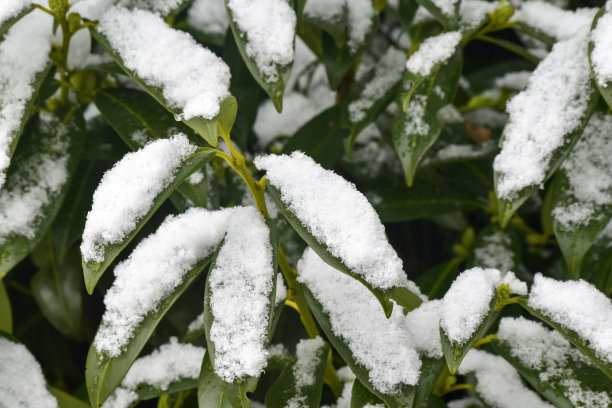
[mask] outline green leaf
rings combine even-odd
[[[123,70],[126,74],[170,112],[175,115],[181,115],[180,109],[172,108],[165,99],[161,90],[148,84],[125,66],[122,59],[119,55],[112,47],[105,36],[91,27],[91,35],[96,41],[113,59]],[[198,116],[188,120],[183,120],[184,123],[193,129],[204,138],[204,140],[212,146],[216,147],[218,142],[217,125],[217,117],[224,114],[221,110],[218,116],[209,120]]]
[[[502,312],[494,310],[497,302],[497,296],[494,296],[491,300],[489,310],[482,320],[480,324],[468,340],[461,344],[450,340],[441,326],[440,331],[443,351],[447,366],[451,374],[455,374],[461,362],[474,343],[485,334],[487,333]]]
[[[557,407],[564,408],[573,408],[579,406],[591,406],[593,395],[588,394],[602,392],[612,400],[612,381],[608,378],[598,369],[584,360],[580,354],[568,344],[567,348],[562,348],[557,344],[552,345],[555,349],[555,359],[551,360],[546,357],[534,363],[537,367],[524,364],[520,357],[520,352],[514,351],[511,343],[502,338],[492,340],[491,344],[496,353],[508,361],[535,390],[550,401]],[[541,339],[531,339],[532,344],[537,348]],[[528,338],[530,334],[525,332],[516,334]],[[545,351],[542,357],[547,356]]]
[[[603,237],[600,237],[591,248],[584,260],[582,271],[582,278],[592,283],[603,293],[610,297],[612,294],[612,249],[609,240]]]
[[[12,309],[9,297],[5,288],[4,284],[2,280],[0,280],[0,332],[13,333]]]
[[[229,135],[236,120],[238,108],[236,97],[230,96],[224,100],[221,104],[220,113],[218,117],[217,125],[220,130],[222,134]]]
[[[520,265],[522,249],[522,242],[514,229],[510,228],[502,229],[496,224],[490,224],[479,232],[475,239],[470,257],[467,263],[467,268],[478,267],[498,269],[503,273],[510,271],[518,271]]]
[[[554,321],[538,310],[531,307],[527,304],[527,299],[523,299],[518,303],[522,306],[533,316],[544,322],[553,328],[566,338],[571,343],[577,348],[606,374],[612,380],[612,364],[599,357],[596,351],[589,346],[589,339],[583,339],[579,334],[572,330],[567,328],[560,324]]]
[[[154,199],[153,204],[147,214],[140,219],[135,225],[134,229],[120,242],[115,244],[111,244],[104,247],[104,260],[100,263],[83,261],[83,272],[86,288],[89,294],[93,293],[94,288],[101,277],[106,270],[120,253],[134,238],[137,234],[161,205],[180,184],[194,172],[202,167],[215,156],[215,152],[208,148],[198,148],[195,153],[185,160],[180,168],[171,184],[167,187]]]
[[[284,147],[282,153],[288,154],[294,151],[301,151],[311,157],[325,168],[333,168],[343,154],[343,148],[342,141],[348,134],[348,130],[340,128],[340,124],[338,120],[341,110],[340,105],[336,105],[319,114],[312,119],[298,130],[288,141]]]
[[[205,353],[198,383],[198,404],[199,408],[251,408],[251,403],[246,394],[255,390],[257,383],[257,379],[249,379],[244,382],[237,384],[228,384],[218,378],[214,372],[210,358],[209,349]]]
[[[81,400],[57,388],[49,387],[50,392],[54,395],[57,401],[59,408],[89,408],[89,404],[88,404]]]
[[[452,15],[445,14],[445,13],[434,1],[430,0],[416,0],[416,2],[426,9],[430,13],[447,29],[453,29],[457,27],[458,23],[459,10],[461,1],[457,1],[454,6],[454,11]]]
[[[322,345],[316,349],[314,360],[307,363],[309,368],[314,365],[312,373],[314,380],[310,385],[299,387],[295,369],[297,362],[286,367],[282,371],[279,378],[269,389],[265,397],[266,407],[275,408],[284,408],[291,405],[292,402],[299,401],[299,406],[306,408],[318,408],[320,404],[324,376],[327,360],[330,350],[330,346],[322,341]]]
[[[434,358],[421,355],[421,360],[422,362],[419,381],[416,387],[415,401],[414,404],[417,408],[429,398],[433,389],[445,368],[446,364],[444,358]]]
[[[604,229],[612,217],[612,205],[606,205],[601,207],[597,206],[590,217],[583,223],[565,225],[553,216],[553,228],[556,239],[567,264],[569,274],[573,278],[579,278],[581,274],[581,267],[585,256],[595,241],[600,232]],[[553,209],[560,206],[566,207],[572,204],[581,204],[579,198],[575,197],[571,192],[568,176],[562,168],[556,175],[552,185],[552,205]],[[590,203],[582,203],[587,207]],[[601,135],[602,138],[608,135]]]
[[[363,408],[367,406],[382,404],[382,402],[377,396],[373,394],[357,379],[355,379],[352,388],[350,408]]]
[[[463,260],[462,258],[453,258],[453,259],[443,262],[429,269],[416,279],[416,283],[427,296],[430,299],[435,299],[442,298],[450,286],[459,273],[459,266]]]
[[[231,8],[227,5],[229,0],[225,0],[232,33],[236,44],[245,63],[253,77],[269,96],[278,112],[282,111],[283,96],[286,84],[290,76],[293,60],[290,64],[284,65],[275,64],[274,69],[274,73],[272,77],[268,76],[260,70],[253,58],[249,56],[246,50],[248,42],[248,33],[242,32],[234,20]]]
[[[353,354],[348,346],[341,337],[336,335],[333,331],[329,316],[309,289],[305,285],[301,285],[301,288],[308,305],[314,316],[334,348],[348,365],[359,381],[386,404],[389,408],[412,407],[416,390],[415,386],[402,385],[397,394],[384,394],[374,388],[369,379],[369,372],[365,367],[354,359]]]
[[[33,178],[37,171],[45,171],[37,166],[44,166],[43,158],[48,158],[54,160],[66,160],[67,180],[59,190],[53,193],[48,193],[48,202],[40,210],[41,215],[33,220],[34,233],[29,236],[15,234],[10,234],[0,246],[0,280],[18,263],[31,252],[44,235],[54,220],[70,187],[70,182],[74,175],[82,152],[85,130],[84,122],[81,114],[77,107],[69,108],[67,113],[63,112],[63,117],[61,121],[55,117],[47,123],[37,119],[26,129],[25,135],[22,145],[18,150],[9,169],[6,182],[1,191],[7,194],[15,193],[14,199],[20,199],[24,192],[37,187],[39,180]]]
[[[425,153],[432,147],[442,131],[444,124],[438,117],[438,111],[453,101],[462,69],[463,61],[463,49],[460,45],[451,58],[443,65],[437,68],[429,79],[419,86],[415,93],[411,98],[406,111],[393,126],[393,143],[403,168],[408,186],[412,186],[417,168]]]
[[[81,275],[81,268],[78,253],[74,252],[61,263],[58,258],[52,234],[47,234],[47,239],[39,244],[39,249],[46,253],[47,261],[45,265],[41,265],[39,271],[32,277],[30,286],[34,297],[44,315],[55,328],[65,336],[78,341],[83,339],[81,320],[82,312],[82,301],[81,292],[82,288]]]
[[[31,5],[24,8],[14,16],[7,19],[1,22],[0,23],[0,42],[3,37],[13,25],[26,15],[35,9],[35,5]]]
[[[134,336],[129,341],[127,345],[120,355],[116,357],[109,357],[103,353],[99,353],[94,343],[91,344],[87,357],[85,374],[87,387],[92,407],[99,407],[113,392],[122,380],[161,320],[176,301],[194,281],[200,277],[206,267],[210,263],[211,255],[199,262],[189,271],[185,274],[182,281],[159,305],[155,311],[148,314],[142,321],[134,332]],[[103,320],[100,327],[104,324]]]

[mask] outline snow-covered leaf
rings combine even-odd
[[[458,23],[458,19],[461,0],[417,0],[417,2],[436,18],[445,28],[449,28],[451,29],[456,27]]]
[[[358,379],[355,379],[352,386],[350,406],[352,408],[371,408],[375,407],[379,408],[384,406],[383,402],[366,387],[362,385]]]
[[[600,94],[606,102],[609,108],[612,109],[612,72],[609,67],[612,60],[612,54],[609,49],[610,47],[610,37],[612,34],[612,12],[610,4],[608,2],[605,7],[602,7],[596,15],[593,21],[589,45],[589,61],[593,77]]]
[[[521,241],[516,231],[510,228],[502,229],[499,226],[491,224],[479,232],[474,241],[473,250],[468,263],[468,267],[477,267],[497,269],[504,273],[510,271],[518,272],[521,259]]]
[[[448,61],[438,68],[432,68],[433,72],[427,80],[419,86],[415,93],[410,98],[406,111],[393,126],[393,143],[402,165],[408,186],[412,186],[417,168],[424,155],[436,141],[442,130],[444,123],[439,116],[440,110],[453,101],[463,65],[463,50],[460,45]]]
[[[51,225],[64,200],[77,167],[82,150],[85,136],[85,128],[80,110],[74,107],[60,113],[61,120],[52,114],[43,114],[28,126],[22,143],[15,156],[15,160],[9,169],[5,186],[0,191],[0,251],[3,255],[0,259],[0,278],[32,251]]]
[[[10,298],[9,298],[3,282],[4,281],[0,280],[0,331],[8,333],[12,333],[13,329],[12,306],[11,308]]]
[[[7,5],[5,10],[0,11],[0,42],[7,31],[17,22],[23,17],[29,13],[34,10],[34,6],[30,0],[25,1],[17,0],[12,3],[22,3],[13,6]]]
[[[283,408],[289,406],[298,406],[304,408],[318,408],[320,404],[324,375],[330,347],[318,336],[314,339],[302,340],[297,344],[297,358],[296,362],[284,368],[278,379],[269,389],[266,395],[266,406],[273,408]]]

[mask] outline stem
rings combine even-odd
[[[446,389],[442,395],[448,394],[448,393],[461,390],[472,390],[475,388],[473,384],[465,383],[463,384],[458,384],[451,386]]]
[[[491,43],[506,49],[522,57],[535,64],[539,64],[539,59],[526,51],[521,47],[513,43],[508,41],[495,38],[490,36],[484,35],[479,35],[472,38],[476,40],[480,40]]]
[[[488,344],[489,343],[493,340],[497,339],[497,336],[493,334],[492,334],[480,339],[479,339],[473,343],[472,347],[478,347],[484,344]]]

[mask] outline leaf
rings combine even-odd
[[[495,322],[502,312],[495,310],[495,306],[497,302],[497,296],[495,296],[491,299],[489,311],[483,318],[479,326],[465,343],[461,344],[450,340],[444,331],[442,327],[440,327],[440,331],[443,351],[450,374],[455,374],[461,362],[474,343],[485,334],[486,334]]]
[[[460,258],[453,258],[453,259],[443,262],[429,269],[416,279],[416,283],[427,296],[430,299],[435,299],[442,298],[452,283],[459,273],[459,265],[463,260]]]
[[[348,365],[359,381],[386,404],[389,408],[412,407],[414,399],[416,387],[403,384],[397,394],[391,395],[383,394],[375,389],[369,379],[369,374],[367,369],[355,360],[350,349],[342,339],[334,333],[329,316],[318,301],[307,287],[302,284],[301,288],[308,305],[316,319],[334,348]]]
[[[135,333],[121,354],[117,357],[109,357],[97,351],[95,342],[91,344],[87,357],[85,374],[88,393],[92,407],[99,407],[113,392],[120,383],[147,342],[149,338],[161,320],[176,301],[194,281],[200,277],[206,267],[210,263],[211,257],[209,256],[195,265],[192,269],[185,274],[182,281],[159,305],[156,311],[149,313],[142,321],[134,332]],[[101,322],[100,327],[105,323]]]
[[[83,336],[81,321],[82,309],[82,301],[81,292],[82,288],[81,277],[81,266],[79,260],[78,253],[74,252],[63,262],[59,261],[55,248],[52,235],[48,234],[47,239],[40,244],[41,250],[46,252],[48,261],[45,265],[41,265],[39,271],[32,277],[30,286],[34,297],[43,314],[55,328],[65,336],[78,341],[82,340]]]
[[[478,267],[498,269],[503,273],[510,271],[518,271],[520,266],[522,247],[522,242],[514,229],[510,228],[502,229],[496,224],[490,224],[479,232],[474,241],[473,248],[467,263],[467,268]]]
[[[356,378],[353,383],[351,397],[350,408],[364,408],[367,406],[382,404],[382,402],[377,396],[373,394]]]
[[[585,257],[582,270],[582,275],[584,279],[592,283],[603,293],[610,297],[612,294],[612,250],[609,246],[609,240],[600,237],[594,244]]]
[[[454,10],[452,15],[446,14],[434,1],[430,0],[416,0],[416,2],[426,9],[430,13],[447,29],[453,29],[457,27],[458,23],[458,18],[461,1],[456,1],[454,5]]]
[[[236,44],[239,50],[243,60],[251,73],[253,77],[269,96],[278,112],[282,111],[283,96],[286,84],[290,75],[293,62],[285,65],[274,64],[274,73],[271,77],[260,70],[255,61],[248,53],[246,49],[249,41],[248,37],[248,33],[241,31],[234,19],[231,8],[227,5],[229,0],[225,0],[227,10],[231,29]]]
[[[612,109],[612,87],[610,83],[608,83],[604,86],[601,85],[598,73],[594,70],[592,62],[592,53],[594,46],[594,44],[591,37],[589,37],[588,51],[589,63],[592,75],[595,80],[594,81],[600,94],[603,98],[610,109]],[[599,20],[606,12],[606,7],[601,7],[595,16],[591,28],[591,32],[595,29],[597,25]]]
[[[41,216],[33,220],[33,234],[29,236],[10,234],[0,246],[0,280],[18,263],[31,252],[47,231],[56,216],[69,189],[71,180],[75,173],[82,151],[85,134],[84,121],[78,108],[72,107],[67,112],[62,112],[64,118],[55,125],[43,123],[37,118],[26,130],[23,142],[15,157],[7,175],[7,180],[1,191],[11,194],[13,188],[18,196],[10,199],[20,199],[24,191],[34,190],[40,181],[31,177],[37,171],[45,171],[37,166],[46,164],[40,160],[44,157],[54,160],[66,160],[67,180],[59,190],[52,193],[46,191],[48,201],[40,210]]]
[[[246,394],[255,390],[257,383],[257,379],[250,379],[243,383],[237,384],[228,384],[218,378],[214,372],[208,349],[205,354],[198,382],[198,404],[199,408],[251,408],[251,403]]]
[[[54,395],[57,401],[59,408],[89,408],[89,404],[88,404],[64,391],[53,387],[49,387],[50,392]]]
[[[180,184],[198,169],[202,167],[215,156],[215,152],[208,148],[198,148],[195,153],[185,160],[176,175],[173,181],[155,198],[149,211],[135,225],[134,229],[120,242],[115,244],[111,244],[104,247],[104,260],[100,263],[83,261],[83,272],[86,288],[89,294],[93,293],[94,288],[101,277],[106,270],[123,249],[132,241],[137,234],[161,205]]]
[[[444,358],[434,358],[421,355],[421,360],[422,362],[419,381],[416,387],[415,401],[414,404],[417,408],[429,398],[433,389],[445,368],[446,364]]]
[[[114,50],[105,36],[91,27],[91,35],[96,41],[113,59],[123,70],[126,74],[170,112],[175,115],[181,115],[180,109],[172,108],[165,99],[161,90],[148,84],[125,66],[121,57]],[[224,114],[221,110],[218,116],[209,120],[198,116],[188,120],[183,120],[184,123],[193,129],[205,139],[211,146],[216,147],[218,142],[217,125],[217,117]]]
[[[341,109],[340,105],[336,105],[319,114],[312,119],[298,130],[288,141],[284,147],[282,153],[287,154],[299,150],[311,157],[325,168],[333,168],[343,154],[343,148],[342,141],[348,134],[348,130],[340,128],[339,118]]]
[[[444,124],[438,117],[438,111],[453,101],[462,69],[463,61],[463,50],[460,45],[451,58],[443,65],[435,70],[431,78],[425,81],[411,98],[405,114],[400,117],[393,127],[393,143],[403,168],[408,186],[412,186],[417,168],[424,155],[433,145],[442,131]]]
[[[311,364],[315,367],[312,372],[313,380],[312,384],[299,387],[295,371],[297,362],[286,367],[282,371],[279,378],[269,389],[265,396],[266,407],[275,408],[283,408],[298,403],[300,407],[309,408],[318,408],[320,404],[324,375],[328,356],[330,352],[330,346],[322,341],[321,347],[317,348],[315,358],[306,364],[310,370]],[[297,375],[300,375],[298,371]]]
[[[15,15],[1,22],[0,23],[0,42],[3,38],[3,37],[13,25],[26,15],[35,9],[35,5],[31,5],[24,8],[19,12]],[[12,7],[17,7],[16,5]]]
[[[2,280],[0,280],[0,332],[13,333],[12,309],[9,297],[5,288],[4,284]]]
[[[524,308],[533,316],[544,322],[553,328],[566,338],[571,343],[577,348],[606,374],[612,380],[612,364],[604,360],[598,356],[596,351],[589,346],[589,340],[581,337],[574,331],[565,327],[549,318],[538,310],[531,307],[527,304],[527,299],[523,299],[518,303]]]

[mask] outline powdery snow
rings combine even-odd
[[[454,53],[462,38],[461,33],[457,31],[452,31],[428,38],[421,44],[416,52],[412,54],[406,63],[406,67],[409,72],[422,76],[428,76],[436,65],[442,64],[448,60]]]
[[[510,346],[511,355],[519,360],[527,368],[539,371],[539,380],[544,388],[555,388],[561,391],[565,397],[569,399],[574,406],[584,406],[594,408],[604,408],[612,406],[612,392],[594,391],[587,382],[580,382],[576,377],[575,367],[576,362],[591,366],[591,362],[556,331],[546,329],[542,324],[521,317],[517,318],[503,318],[500,322],[497,336]]]
[[[458,370],[458,374],[466,375],[473,372],[477,380],[476,389],[477,394],[489,405],[498,408],[514,408],[518,407],[541,408],[554,408],[551,404],[542,400],[537,393],[524,386],[518,372],[508,363],[501,357],[476,349],[472,349],[467,353]]]
[[[495,86],[498,88],[516,91],[520,91],[527,87],[529,79],[532,73],[531,71],[524,71],[516,71],[507,73],[503,76],[499,78],[495,79]]]
[[[599,19],[595,28],[591,33],[591,40],[593,47],[590,58],[597,82],[602,87],[607,87],[607,83],[612,81],[612,8],[609,1],[606,7],[606,11]]]
[[[432,0],[432,2],[442,13],[443,14],[448,17],[451,17],[455,15],[455,7],[457,3],[458,0]]]
[[[114,272],[116,279],[104,298],[106,308],[101,325],[95,339],[95,346],[98,351],[112,357],[119,356],[140,323],[148,314],[155,312],[160,303],[178,286],[182,283],[186,273],[198,262],[211,255],[224,237],[228,217],[232,212],[228,210],[213,212],[198,208],[193,208],[177,216],[168,216],[156,232],[141,241],[128,258],[115,267]]]
[[[304,14],[306,17],[330,23],[338,23],[340,22],[345,11],[346,4],[346,0],[308,0],[304,8]]]
[[[372,30],[376,13],[371,0],[346,0],[347,15],[348,35],[347,45],[350,52],[354,53],[358,51],[360,47],[364,44],[368,33]]]
[[[285,284],[283,275],[279,272],[277,275],[276,289],[275,296],[275,305],[277,305],[283,302],[284,302],[287,297],[287,290],[288,290]]]
[[[229,26],[229,21],[226,10],[224,0],[195,0],[187,12],[187,21],[190,26],[207,35],[220,36],[224,36],[226,33]]]
[[[418,307],[407,314],[404,319],[405,329],[410,332],[410,338],[415,349],[421,354],[435,358],[441,358],[443,355],[440,336],[440,311],[442,300],[433,300],[424,302]]]
[[[459,18],[460,16],[460,24],[462,29],[471,29],[477,27],[487,19],[487,14],[492,13],[497,8],[497,4],[492,2],[481,0],[463,0],[460,5]]]
[[[274,270],[268,227],[255,207],[235,207],[232,212],[223,244],[217,255],[214,266],[208,275],[209,299],[213,320],[209,335],[215,346],[214,355],[214,370],[217,375],[228,383],[249,376],[258,377],[267,364],[266,340],[269,317],[269,297],[273,288]]]
[[[582,135],[561,166],[569,182],[569,188],[563,192],[561,203],[553,209],[552,213],[556,221],[568,229],[586,224],[594,218],[596,212],[601,211],[602,207],[612,204],[612,164],[610,160],[612,153],[612,115],[606,115],[596,112],[590,119]]]
[[[31,5],[33,4],[33,0],[4,0],[1,8],[0,9],[0,25],[7,21],[9,19],[17,16],[21,12]]]
[[[374,69],[374,74],[370,82],[368,82],[357,99],[348,105],[349,118],[352,123],[356,123],[365,119],[368,110],[378,101],[387,95],[394,86],[401,81],[404,70],[404,63],[406,58],[404,52],[391,46],[380,60]]]
[[[24,345],[12,341],[0,336],[0,395],[2,399],[0,403],[3,407],[18,408],[58,408],[57,402],[53,396],[47,389],[46,383],[40,366],[33,356]]]
[[[386,239],[384,227],[375,211],[369,203],[366,197],[357,190],[354,185],[335,173],[324,169],[310,158],[301,152],[295,152],[290,155],[274,155],[260,156],[255,159],[255,164],[258,169],[266,171],[268,182],[280,191],[283,202],[318,241],[324,244],[332,254],[342,260],[345,265],[374,287],[385,289],[395,286],[407,284],[407,279],[402,267],[402,262]]]
[[[476,331],[490,310],[490,304],[496,295],[496,287],[505,283],[509,285],[512,293],[523,295],[527,293],[526,284],[520,281],[511,273],[504,275],[495,269],[472,268],[460,274],[454,281],[442,300],[440,315],[441,316],[440,325],[447,336],[453,343],[465,344]]]
[[[315,374],[318,362],[318,352],[326,343],[319,337],[312,339],[302,339],[297,345],[296,352],[297,360],[292,369],[293,375],[296,381],[296,394],[287,402],[287,408],[299,408],[306,407],[306,398],[302,389],[314,385],[316,379]],[[327,359],[327,354],[323,358]]]
[[[520,8],[514,14],[513,19],[539,30],[545,34],[558,40],[564,40],[571,39],[577,36],[583,36],[589,32],[592,21],[597,9],[592,8],[590,9],[584,8],[573,11],[564,10],[552,4],[541,1],[528,1],[521,4]]]
[[[71,7],[70,11],[79,13],[81,16],[90,20],[98,20],[115,2],[115,0],[77,0],[71,2]]]
[[[396,391],[402,384],[415,385],[418,381],[421,362],[418,353],[411,345],[409,332],[401,308],[395,308],[391,317],[387,319],[378,301],[368,289],[356,280],[340,272],[323,262],[312,249],[308,248],[298,263],[298,269],[300,273],[299,281],[307,286],[329,317],[334,333],[346,343],[356,361],[368,370],[370,383],[379,391],[387,394]]]
[[[583,280],[562,282],[554,279],[545,277],[538,273],[535,277],[530,293],[528,305],[546,316],[556,323],[568,329],[575,331],[595,352],[597,356],[608,363],[612,363],[612,301],[599,291],[591,284]]]
[[[138,401],[138,395],[135,391],[119,387],[118,386],[110,397],[106,400],[102,406],[102,408],[130,408],[134,402]]]
[[[49,55],[52,33],[52,18],[44,13],[40,12],[34,12],[24,17],[9,30],[0,43],[0,189],[6,180],[6,170],[10,164],[11,147],[20,128],[27,103],[31,98],[34,92],[33,84],[37,75],[43,71],[49,63]],[[11,3],[8,10],[15,10],[18,5]],[[3,5],[0,14],[5,10]]]
[[[231,12],[231,16],[238,27],[246,36],[246,45],[245,49],[248,56],[254,60],[258,68],[262,73],[266,82],[274,82],[278,80],[278,70],[282,67],[291,64],[294,58],[294,41],[297,18],[295,12],[287,0],[227,0],[227,7]]]
[[[137,224],[153,206],[154,199],[171,184],[183,161],[196,151],[196,147],[191,145],[184,134],[179,134],[169,139],[160,139],[150,143],[136,152],[127,154],[108,171],[104,175],[94,194],[92,207],[87,216],[81,249],[85,262],[102,262],[104,258],[104,247],[110,244],[119,243],[131,232],[135,229]]]
[[[481,244],[475,247],[473,264],[479,267],[496,269],[505,272],[513,270],[515,255],[509,247],[512,243],[511,237],[504,231],[500,230],[496,230],[482,237]]]
[[[113,48],[122,58],[124,65],[149,85],[160,88],[170,107],[179,111],[181,119],[188,120],[198,116],[210,120],[219,113],[221,101],[229,96],[230,71],[226,64],[212,52],[196,43],[194,39],[186,33],[169,27],[160,16],[150,12],[136,9],[132,10],[119,7],[111,7],[100,19],[98,30],[106,36]]]
[[[155,13],[163,17],[169,14],[173,11],[177,9],[185,0],[121,0],[116,3],[121,6],[132,8],[137,8],[150,11]]]
[[[494,160],[494,169],[498,174],[496,190],[499,197],[510,200],[515,198],[520,191],[527,187],[541,186],[544,181],[552,154],[566,143],[565,137],[579,127],[586,113],[590,92],[591,77],[587,57],[587,40],[583,34],[572,39],[556,43],[550,53],[538,66],[529,79],[528,87],[511,99],[507,105],[509,120],[504,131],[504,139],[500,152]]]

